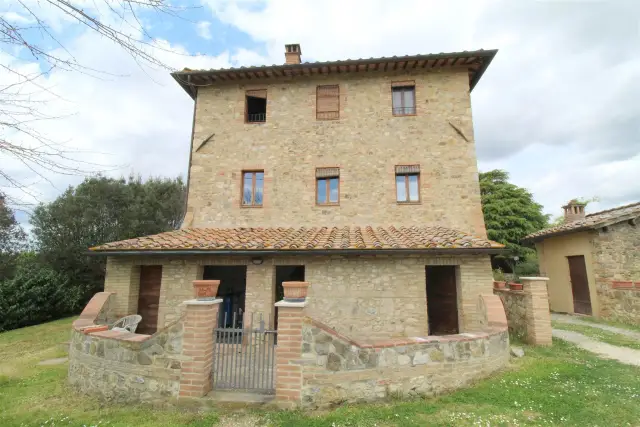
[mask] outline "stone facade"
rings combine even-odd
[[[131,305],[130,292],[121,297],[121,290],[135,287],[136,279],[132,272],[139,271],[139,265],[163,265],[158,327],[162,327],[180,318],[184,313],[182,302],[193,295],[192,280],[201,279],[204,265],[247,265],[246,311],[272,315],[275,298],[275,265],[305,265],[305,280],[311,283],[307,312],[315,318],[321,319],[339,332],[357,338],[379,339],[395,337],[427,335],[427,317],[425,265],[457,265],[459,325],[462,331],[471,330],[476,312],[476,300],[481,293],[491,293],[492,277],[489,257],[485,255],[437,256],[309,256],[264,258],[262,265],[255,265],[246,257],[195,256],[170,258],[160,257],[127,257],[109,258],[109,271],[105,285],[107,291],[114,292],[114,310],[120,315],[135,313],[137,308]]]
[[[273,79],[259,85],[219,84],[198,89],[189,179],[188,209],[184,227],[297,226],[315,226],[414,225],[418,223],[438,225],[486,237],[480,200],[467,68],[447,70],[377,73]],[[340,200],[337,206],[317,206],[315,196],[315,171],[316,167],[340,167]],[[420,203],[402,205],[396,202],[395,165],[420,165]],[[247,208],[240,205],[242,170],[264,170],[265,176],[263,208]],[[326,84],[340,84],[340,120],[316,121],[316,86]],[[412,116],[392,116],[391,85],[394,81],[415,81],[417,113]],[[267,118],[265,123],[244,123],[245,90],[267,89]]]
[[[593,269],[595,280],[595,285],[600,304],[600,316],[612,319],[640,324],[640,224],[632,224],[626,221],[609,226],[606,231],[599,229],[596,237],[593,241]],[[614,282],[632,282],[632,286],[615,286]]]

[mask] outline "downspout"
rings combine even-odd
[[[191,75],[187,75],[187,81],[193,91],[195,90],[193,113],[191,138],[189,158],[186,188],[183,211],[183,215],[180,227],[178,228],[183,228],[185,224],[184,223],[187,214],[188,202],[189,191],[190,175],[192,158],[193,152],[196,116],[197,98],[197,88],[190,85]]]

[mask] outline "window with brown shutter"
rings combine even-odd
[[[332,120],[339,119],[340,103],[339,98],[340,94],[339,85],[321,85],[317,87],[317,95],[316,116],[317,120]]]

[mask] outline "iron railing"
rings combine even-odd
[[[254,113],[252,114],[247,114],[247,122],[249,123],[253,123],[266,122],[266,113]]]
[[[416,113],[416,107],[393,107],[393,114],[396,115],[415,115]]]
[[[245,313],[241,315],[236,313],[229,317],[226,312],[221,322],[214,330],[214,349],[212,372],[212,383],[213,389],[228,389],[250,391],[271,394],[275,393],[275,355],[277,331],[273,327],[270,318],[265,319],[261,313],[257,315]]]

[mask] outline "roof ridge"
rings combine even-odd
[[[624,209],[636,206],[640,207],[640,202],[635,202],[630,204],[624,205],[617,207],[604,210],[591,213],[585,215],[585,218],[588,217],[596,216],[601,214],[608,213],[618,210]]]

